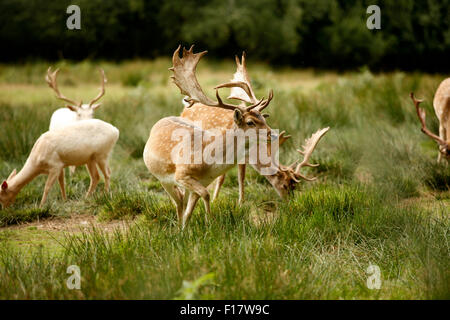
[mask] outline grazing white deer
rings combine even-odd
[[[41,135],[35,143],[27,160],[22,169],[18,174],[15,169],[1,185],[0,196],[0,202],[5,208],[13,203],[20,190],[40,174],[48,175],[40,205],[43,206],[47,198],[48,193],[58,178],[63,199],[66,199],[64,183],[64,168],[68,166],[80,166],[86,164],[91,178],[90,185],[86,196],[90,195],[95,189],[100,177],[98,172],[97,165],[103,173],[105,180],[105,190],[109,191],[109,183],[111,171],[108,164],[108,159],[114,146],[119,138],[119,130],[110,124],[96,119],[77,121],[62,128],[47,132]]]
[[[233,117],[233,111],[220,108],[211,108],[203,104],[197,103],[190,107],[190,103],[183,99],[183,103],[185,107],[180,117],[199,123],[204,130],[208,130],[220,128],[225,129],[230,129],[234,126]],[[300,178],[311,180],[302,175],[291,166],[286,166],[280,165],[277,169],[276,173],[269,175],[264,175],[274,188],[280,197],[284,198],[296,188]],[[245,53],[243,53],[240,61],[238,57],[235,57],[237,69],[231,82],[246,82],[250,96],[241,87],[232,87],[230,95],[227,99],[235,99],[250,103],[257,102],[246,67]],[[243,203],[245,194],[244,187],[246,164],[238,164],[239,203]],[[223,184],[225,178],[225,174],[217,177],[212,200],[216,199]],[[284,131],[279,134],[278,138],[279,147],[291,136],[286,136]],[[305,147],[309,151],[305,155],[305,159],[310,156],[315,147],[310,148],[307,143]],[[316,135],[317,141],[314,142],[314,147],[318,141],[326,132],[325,131],[319,135]],[[261,170],[261,164],[251,164],[257,171]],[[269,114],[262,114],[263,117],[267,118]],[[314,140],[308,140],[311,144]]]
[[[424,100],[419,100],[415,98],[413,93],[409,94],[416,108],[416,111],[422,126],[421,130],[425,134],[437,142],[439,146],[439,152],[437,160],[439,164],[443,155],[449,162],[450,156],[450,78],[448,78],[442,81],[435,94],[433,102],[435,113],[439,121],[439,136],[432,133],[426,126],[426,111],[419,107],[420,103]]]

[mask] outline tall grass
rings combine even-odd
[[[410,90],[425,99],[429,127],[436,131],[437,124],[431,104],[434,91],[443,77],[400,73],[373,75],[367,69],[357,73],[315,75],[312,71],[274,70],[264,65],[250,66],[257,94],[264,95],[270,87],[274,89],[275,97],[269,108],[271,127],[289,131],[293,138],[283,146],[281,161],[287,163],[299,157],[295,150],[309,135],[320,127],[331,126],[331,131],[320,143],[313,157],[321,166],[306,173],[320,176],[317,182],[300,184],[294,196],[282,202],[265,179],[249,168],[246,183],[246,204],[238,205],[236,170],[230,171],[220,196],[212,205],[213,216],[206,222],[203,206],[199,204],[185,232],[180,232],[174,207],[160,185],[148,172],[142,160],[142,151],[152,125],[162,117],[181,113],[181,95],[168,80],[168,60],[163,59],[152,62],[141,61],[119,64],[101,63],[109,80],[103,105],[96,115],[120,128],[121,136],[112,158],[112,194],[101,192],[102,184],[94,197],[83,199],[90,179],[84,168],[79,168],[73,176],[67,176],[68,203],[62,202],[56,187],[51,191],[47,208],[37,209],[45,178],[37,178],[20,193],[15,206],[0,213],[0,222],[3,226],[57,216],[65,217],[80,214],[98,215],[99,221],[123,220],[130,225],[126,230],[106,231],[98,227],[91,231],[64,234],[54,233],[60,250],[54,251],[54,245],[23,247],[7,229],[0,230],[0,298],[51,299],[206,298],[221,299],[381,299],[450,299],[449,248],[449,168],[436,164],[437,146],[420,132],[413,106],[408,97]],[[51,113],[59,105],[42,82],[47,66],[43,63],[0,67],[0,177],[7,177],[14,167],[20,168],[39,135],[46,131]],[[73,63],[61,62],[61,91],[86,99],[96,93],[97,72],[93,62]],[[200,82],[207,88],[228,79],[233,71],[232,62],[200,65]],[[371,264],[379,265],[382,275],[381,290],[371,290],[366,287],[367,267]],[[82,278],[81,290],[70,290],[66,287],[67,267],[73,264],[80,266]]]

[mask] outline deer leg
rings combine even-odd
[[[182,229],[184,229],[192,213],[199,198],[199,195],[195,192],[191,192],[193,191],[189,192],[189,195],[187,204],[186,209],[182,217]]]
[[[96,162],[92,160],[93,161],[88,162],[86,165],[90,175],[90,180],[91,178],[90,184],[86,197],[90,196],[92,194],[96,187],[100,178],[96,164]]]
[[[212,200],[213,201],[217,198],[222,185],[223,185],[225,178],[225,174],[220,176],[216,179],[216,183],[213,195]]]
[[[169,195],[176,206],[178,219],[181,224],[182,220],[184,207],[183,203],[184,203],[183,195],[179,189],[178,188],[178,187],[172,184],[165,184],[161,183],[164,189]]]
[[[65,200],[67,200],[65,189],[64,173],[64,169],[62,169],[59,175],[58,179],[61,191],[62,197]]]
[[[446,141],[446,134],[445,129],[440,123],[439,128],[439,137],[445,141]],[[441,162],[442,156],[441,152],[438,152],[437,163],[439,164]]]
[[[58,171],[55,171],[57,170],[49,172],[49,173],[44,189],[43,197],[42,198],[40,203],[40,207],[44,207],[43,206],[47,199],[48,194],[51,188],[56,181],[60,173],[59,169]]]
[[[190,190],[191,194],[195,192],[198,196],[202,197],[205,207],[206,214],[205,218],[207,221],[207,216],[211,215],[210,204],[210,195],[207,189],[200,182],[189,176],[182,176],[181,178],[177,178],[177,174],[175,174],[175,178],[178,183],[186,189],[184,190]],[[190,206],[189,199],[184,216],[189,212],[188,210]],[[189,198],[190,199],[195,196],[190,195]],[[195,204],[196,202],[198,200],[195,200]],[[192,213],[190,211],[189,215]],[[193,206],[191,210],[193,210]]]
[[[103,174],[105,181],[105,188],[104,186],[105,192],[109,192],[110,186],[110,176],[111,172],[108,165],[107,160],[108,159],[102,159],[98,161],[98,165]]]
[[[70,175],[73,175],[75,173],[76,167],[77,166],[70,166],[69,169]]]
[[[242,204],[244,201],[244,182],[245,178],[246,166],[245,164],[239,164],[238,167],[238,174],[239,192],[239,204]]]

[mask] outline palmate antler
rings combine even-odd
[[[241,61],[239,59],[237,55],[235,58],[237,68],[235,73],[231,82],[217,87],[232,87],[228,99],[233,99],[240,100],[247,103],[254,104],[258,101],[252,87],[250,78],[247,71],[246,64],[246,55],[243,51]],[[272,89],[269,93],[269,98],[263,103],[256,107],[256,110],[261,111],[268,106],[273,97],[273,93]],[[245,84],[243,85],[233,86],[233,84]]]
[[[301,168],[306,166],[311,167],[316,167],[320,164],[313,164],[309,163],[310,157],[317,145],[321,138],[329,131],[329,127],[321,129],[316,132],[309,138],[305,140],[305,144],[302,146],[303,150],[298,149],[297,152],[303,155],[303,161],[296,165],[298,161],[296,161],[284,170],[289,171],[294,175],[293,179],[297,182],[301,182],[297,179],[301,178],[308,181],[313,181],[317,179],[317,177],[309,178],[300,173]]]
[[[250,94],[251,90],[247,83],[242,81],[225,83],[215,87],[216,91],[216,102],[205,95],[195,75],[197,65],[199,61],[208,51],[193,54],[193,47],[192,45],[188,51],[184,47],[182,58],[180,58],[179,53],[181,46],[179,46],[174,53],[172,58],[173,66],[169,70],[173,71],[174,75],[171,77],[176,85],[180,88],[181,93],[188,96],[188,98],[184,100],[190,104],[189,107],[198,102],[210,106],[233,110],[238,109],[244,112],[250,111],[250,110],[259,106],[267,106],[274,95],[270,94],[267,100],[263,99],[254,101],[252,105],[246,107],[230,104],[223,102],[218,92],[219,88],[229,87],[231,88],[238,87]]]
[[[446,141],[445,141],[438,136],[432,133],[426,126],[426,115],[425,110],[419,107],[420,103],[424,101],[423,100],[419,100],[414,97],[414,93],[412,92],[411,91],[410,96],[415,106],[417,114],[422,126],[421,129],[422,132],[434,140],[440,145],[443,146],[447,146],[447,145]]]
[[[57,77],[59,70],[60,69],[56,69],[52,74],[50,66],[47,71],[47,75],[46,75],[45,79],[50,88],[52,88],[55,92],[58,99],[65,101],[74,106],[81,106],[82,102],[83,101],[77,102],[66,97],[60,92],[57,86]]]

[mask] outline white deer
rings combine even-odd
[[[68,166],[77,166],[86,165],[90,174],[91,182],[86,196],[90,195],[95,190],[100,177],[98,172],[97,165],[103,173],[105,180],[105,190],[108,191],[111,171],[108,164],[108,159],[119,137],[119,130],[110,124],[96,119],[77,121],[62,128],[47,132],[41,135],[35,143],[27,160],[21,171],[17,173],[15,169],[1,185],[0,196],[0,202],[5,208],[13,203],[20,190],[40,174],[48,175],[40,205],[43,206],[46,201],[49,191],[58,178],[63,199],[66,199],[64,183],[64,168]]]
[[[424,100],[419,100],[415,98],[413,93],[409,94],[416,108],[416,111],[422,126],[421,131],[437,142],[439,146],[439,152],[437,160],[438,164],[441,161],[442,155],[448,162],[450,158],[450,78],[447,78],[440,84],[435,94],[433,102],[435,113],[439,121],[439,136],[432,133],[426,126],[426,111],[419,107],[420,103]]]
[[[225,129],[231,129],[234,124],[232,111],[220,108],[211,108],[198,102],[191,106],[184,98],[182,101],[185,107],[180,116],[184,118],[201,124],[202,129],[207,130],[220,128]],[[272,174],[264,176],[270,183],[281,198],[285,198],[288,194],[292,193],[302,178],[308,181],[316,180],[313,178],[308,178],[300,173],[300,168],[307,165],[308,160],[298,169],[295,164],[289,166],[279,165],[276,172]],[[257,101],[247,70],[245,53],[243,53],[240,61],[237,56],[235,57],[237,69],[231,82],[245,82],[248,87],[249,94],[240,87],[232,87],[230,95],[227,99],[235,99],[250,103],[256,103]],[[320,139],[326,132],[329,128],[324,131],[320,130],[307,141],[304,147],[304,159],[308,159]],[[245,178],[246,164],[238,164],[239,204],[244,201],[245,191]],[[217,177],[212,200],[216,199],[223,184],[225,178],[225,174]],[[272,137],[272,140],[278,139],[279,147],[292,136],[286,136],[284,131],[277,137]],[[261,163],[251,164],[259,173],[261,168]],[[262,114],[263,118],[267,118],[269,114]]]
[[[100,69],[100,72],[102,77],[101,82],[101,86],[99,94],[87,104],[85,104],[81,101],[77,102],[64,96],[59,90],[57,84],[57,77],[59,70],[58,69],[51,73],[51,67],[49,67],[45,79],[49,87],[53,89],[57,98],[68,103],[66,107],[58,109],[52,114],[49,127],[50,131],[64,127],[76,121],[94,119],[94,111],[102,105],[96,102],[105,95],[105,84],[107,80],[105,76],[104,70]],[[76,166],[71,166],[70,171],[72,174],[75,170]]]
[[[50,122],[49,130],[58,129],[76,121],[92,119],[94,116],[94,111],[101,106],[101,103],[96,103],[105,93],[105,84],[107,81],[104,71],[100,68],[100,72],[102,76],[100,93],[87,104],[83,104],[82,101],[77,102],[64,96],[59,90],[57,84],[57,77],[59,69],[55,70],[52,74],[50,66],[45,79],[50,88],[54,90],[57,98],[68,103],[66,107],[57,109],[52,115]]]

